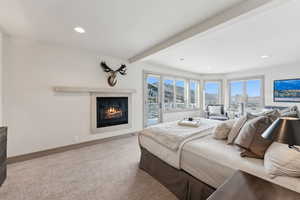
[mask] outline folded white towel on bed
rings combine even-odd
[[[191,121],[185,120],[180,120],[179,122],[178,120],[178,125],[184,126],[199,127],[200,125],[200,120]]]

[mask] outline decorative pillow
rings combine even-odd
[[[249,113],[247,113],[247,115],[240,118],[235,122],[230,132],[229,133],[228,137],[227,144],[233,144],[241,129],[247,121],[256,117],[256,116],[253,115]]]
[[[263,159],[265,152],[270,145],[271,145],[272,141],[264,139],[261,135],[272,123],[272,122],[269,117],[261,116],[250,120],[245,123],[235,141],[235,144],[242,148],[241,156],[244,157],[250,157],[259,158]]]
[[[268,110],[270,111],[261,112],[263,113],[256,114],[254,115],[260,116],[264,116],[270,118],[272,121],[273,122],[281,116],[281,113],[277,110]]]
[[[275,142],[267,149],[264,160],[264,166],[266,171],[271,177],[282,176],[300,177],[300,153],[297,151],[293,149],[288,148],[287,144],[282,144]],[[298,148],[300,148],[299,145]]]
[[[295,117],[300,117],[300,115],[299,111],[298,106],[297,107],[296,105],[282,110],[280,110],[280,113],[282,117],[288,117],[292,115],[293,116],[298,115]]]
[[[224,122],[223,122],[219,124],[214,128],[213,132],[213,136],[214,138],[219,140],[223,140],[227,139],[229,133],[232,128],[234,123],[235,123],[236,120],[229,120]]]
[[[218,105],[214,106],[210,106],[208,107],[208,111],[210,115],[221,115],[222,113],[222,106],[216,106]]]

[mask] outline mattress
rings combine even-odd
[[[263,160],[259,159],[249,158],[244,158],[240,157],[238,150],[233,146],[227,145],[225,141],[213,139],[212,135],[210,135],[205,137],[191,141],[187,143],[182,147],[181,161],[181,168],[192,175],[198,179],[215,188],[218,188],[227,178],[231,177],[236,170],[241,170],[269,181],[300,193],[300,178],[284,177],[277,177],[273,179],[269,178],[268,174],[264,171]]]

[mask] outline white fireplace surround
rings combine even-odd
[[[104,88],[100,88],[78,87],[73,87],[57,86],[59,87],[54,87],[54,91],[58,93],[86,93],[90,95],[91,97],[91,128],[91,132],[94,133],[102,133],[119,130],[124,129],[128,129],[132,127],[132,94],[136,92],[136,90],[130,89],[124,89]],[[97,128],[97,117],[96,102],[96,98],[98,97],[128,97],[128,123],[126,124],[117,125],[106,127]]]

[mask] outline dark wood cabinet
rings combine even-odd
[[[6,168],[7,150],[7,127],[0,127],[0,186],[2,185],[6,178]]]

